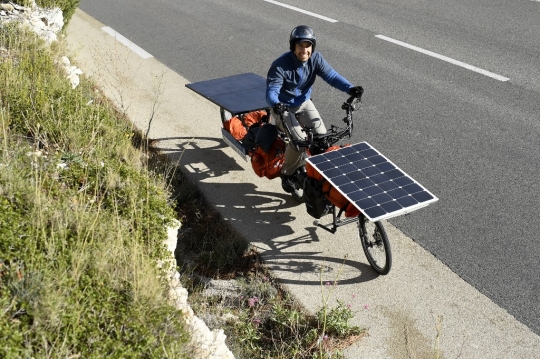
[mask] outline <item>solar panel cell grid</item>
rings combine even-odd
[[[308,158],[313,167],[318,171],[368,218],[373,221],[384,219],[411,212],[438,200],[437,198],[401,170],[366,142],[356,144]]]

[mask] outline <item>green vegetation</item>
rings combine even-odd
[[[56,44],[49,48],[33,35],[11,26],[2,26],[0,32],[0,358],[104,358],[138,358],[189,357],[187,346],[188,339],[181,313],[168,304],[166,268],[158,269],[158,262],[168,256],[163,241],[166,236],[166,227],[175,217],[158,156],[139,150],[132,144],[137,137],[127,122],[122,121],[111,105],[85,80],[74,91],[57,63],[62,49]]]

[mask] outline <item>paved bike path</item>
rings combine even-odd
[[[314,226],[312,218],[281,189],[279,182],[258,178],[252,171],[249,163],[243,161],[221,142],[219,108],[185,87],[186,80],[153,58],[143,58],[133,46],[130,50],[103,30],[104,25],[78,9],[69,25],[67,38],[76,58],[71,60],[97,82],[120,109],[125,111],[139,129],[146,131],[150,124],[149,137],[159,140],[159,147],[173,159],[192,180],[196,182],[207,198],[239,232],[261,251],[274,276],[278,277],[292,294],[310,311],[316,312],[327,298],[332,306],[339,300],[350,305],[356,314],[352,323],[369,329],[369,335],[345,350],[346,358],[435,358],[436,348],[440,348],[439,358],[534,358],[540,353],[540,338],[518,321],[452,272],[438,260],[389,223],[385,223],[390,240],[394,259],[392,271],[386,276],[376,276],[369,266],[357,237],[355,224],[342,227],[334,235]],[[337,286],[324,285],[337,280]],[[435,222],[425,226],[438,226]]]

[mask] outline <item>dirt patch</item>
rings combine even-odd
[[[382,313],[390,320],[392,331],[390,345],[388,349],[392,358],[409,359],[444,359],[444,357],[437,348],[438,331],[434,329],[434,339],[428,339],[416,328],[414,320],[408,315],[402,312],[385,309]]]

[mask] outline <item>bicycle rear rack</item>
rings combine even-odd
[[[335,205],[332,205],[332,215],[333,219],[331,223],[327,224],[321,224],[319,220],[315,220],[313,224],[333,234],[335,234],[338,228],[345,225],[358,221],[358,217],[350,218],[340,218],[344,211],[342,208],[336,216],[336,209]]]

